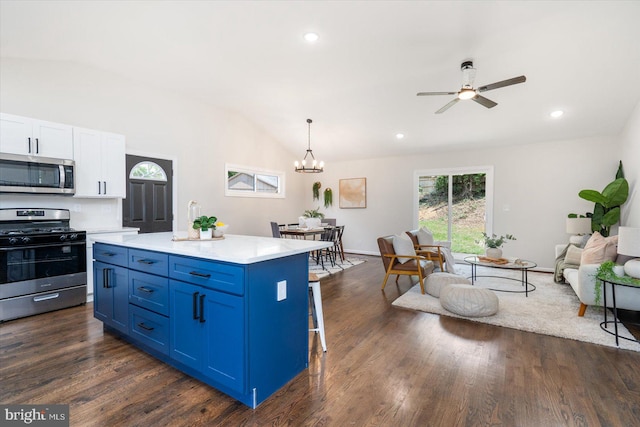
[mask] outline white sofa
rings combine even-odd
[[[596,281],[595,278],[599,264],[582,264],[578,269],[572,268],[565,268],[563,272],[563,276],[565,280],[572,288],[578,297],[581,303],[578,314],[578,316],[583,316],[587,307],[591,305],[596,305],[595,285]],[[616,286],[616,308],[629,310],[640,311],[640,289],[621,286]],[[606,286],[607,296],[607,307],[613,307],[613,302],[610,284]],[[566,244],[560,244],[555,246],[556,259],[568,245]],[[600,306],[604,306],[604,299],[601,288],[600,295]]]

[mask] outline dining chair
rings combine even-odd
[[[336,226],[336,219],[334,218],[326,218],[322,221],[331,226]]]
[[[396,254],[393,244],[394,235],[378,237],[377,241],[386,274],[381,288],[383,291],[390,275],[396,274],[396,285],[400,275],[418,276],[422,295],[425,293],[424,280],[427,276],[433,272],[434,268],[434,262],[420,255]],[[409,258],[409,260],[403,263],[400,262],[400,258]]]
[[[339,228],[339,234],[337,237],[337,243],[336,250],[340,257],[342,262],[344,263],[345,259],[343,243],[342,244],[342,239],[344,232],[344,227],[346,226],[342,225],[344,226],[338,226]]]
[[[274,221],[270,222],[271,226],[272,233],[272,237],[277,238],[281,238],[280,229],[280,227],[277,222],[272,222]]]
[[[331,242],[334,244],[327,248],[319,249],[321,250],[316,251],[316,264],[320,264],[324,270],[324,260],[326,259],[330,262],[332,267],[336,266],[335,247],[336,247],[335,242],[338,231],[337,232],[337,227],[325,227],[324,231],[320,234],[320,241]]]

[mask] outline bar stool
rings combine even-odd
[[[317,275],[313,273],[309,273],[309,289],[310,299],[312,300],[311,307],[311,315],[313,319],[313,324],[314,328],[309,329],[309,331],[319,333],[323,352],[327,351],[324,326],[322,303],[320,284],[320,281]]]

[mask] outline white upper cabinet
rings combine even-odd
[[[36,156],[64,159],[73,159],[73,135],[72,126],[2,113],[0,113],[0,152]]]
[[[74,157],[76,164],[76,190],[75,197],[124,198],[126,194],[125,136],[112,133],[73,127]]]

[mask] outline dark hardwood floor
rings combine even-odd
[[[393,308],[391,302],[411,287],[407,277],[401,278],[398,288],[391,282],[382,293],[379,287],[384,276],[381,261],[376,257],[365,257],[367,262],[321,281],[329,352],[322,354],[317,336],[311,335],[309,368],[254,410],[187,376],[103,331],[101,323],[93,318],[91,304],[0,324],[0,402],[4,404],[70,404],[71,426],[507,426],[640,426],[640,353]]]

